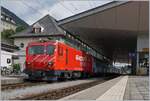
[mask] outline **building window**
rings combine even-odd
[[[4,19],[5,19],[4,15],[1,15],[1,18]]]
[[[11,20],[12,23],[16,24],[14,20]]]
[[[20,46],[22,49],[24,47],[24,43],[21,43]]]
[[[11,20],[7,17],[6,16],[6,21],[10,21]]]
[[[33,32],[36,33],[41,33],[41,28],[33,28]]]
[[[7,63],[10,64],[11,63],[11,59],[7,58]]]

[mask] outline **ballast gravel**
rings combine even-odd
[[[17,89],[5,91],[1,91],[1,98],[2,100],[6,100],[18,98],[20,99],[21,98],[25,98],[23,97],[29,96],[35,94],[45,93],[51,91],[49,90],[53,90],[66,87],[77,85],[82,83],[86,83],[91,82],[97,80],[95,79],[91,79],[89,80],[77,80],[73,81],[59,82],[46,84],[33,86],[24,88]]]

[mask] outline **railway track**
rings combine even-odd
[[[98,80],[88,83],[81,84],[77,85],[64,88],[53,90],[51,90],[48,92],[34,95],[26,96],[23,98],[16,98],[12,100],[17,100],[15,99],[20,100],[57,100],[61,98],[65,97],[78,92],[82,90],[85,90],[86,89],[94,86],[104,82],[110,79],[115,78],[113,77],[109,77],[109,78]]]
[[[44,84],[46,84],[46,82],[39,82],[41,83],[37,82],[39,83],[33,82],[35,83],[31,82],[23,82],[25,83],[21,83],[11,84],[1,85],[1,89],[2,91],[7,90],[18,89],[16,88],[20,89],[18,88],[23,88],[33,86]]]

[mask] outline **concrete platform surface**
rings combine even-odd
[[[148,77],[136,76],[122,76],[117,78],[116,78],[103,83],[87,89],[82,91],[60,99],[58,100],[89,100],[106,101],[123,101],[127,100],[127,101],[131,100],[134,101],[138,101],[149,100],[149,81]]]
[[[59,100],[95,100],[105,93],[107,91],[119,81],[123,78],[122,76],[120,77],[118,77],[114,79],[107,81],[103,83],[87,89],[77,93],[71,95],[63,98]]]
[[[124,96],[124,100],[149,100],[149,77],[147,76],[129,76],[128,82],[126,88],[126,89]]]
[[[19,77],[7,77],[1,76],[1,82],[2,86],[4,84],[9,84],[22,83],[23,82],[23,78]]]
[[[123,98],[126,87],[127,82],[128,78],[128,76],[123,77],[119,82],[118,82],[107,91],[101,96],[95,100],[102,101],[123,101]]]

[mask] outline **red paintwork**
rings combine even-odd
[[[60,42],[53,41],[50,41],[46,42],[39,42],[29,43],[27,48],[26,49],[26,69],[33,70],[31,71],[41,70],[45,71],[54,70],[59,70],[76,71],[81,71],[89,73],[92,73],[92,56],[80,50],[78,50],[64,43]],[[55,46],[55,50],[53,55],[51,55],[51,56],[45,53],[46,54],[34,55],[29,55],[27,49],[28,51],[28,48],[33,46],[34,45],[44,45],[46,47],[48,45],[53,45]],[[68,62],[67,62],[66,58],[67,59],[66,49],[68,49]],[[48,62],[52,61],[53,61],[53,65],[48,65]],[[60,52],[61,48],[63,51],[63,55],[60,55],[61,51]]]

